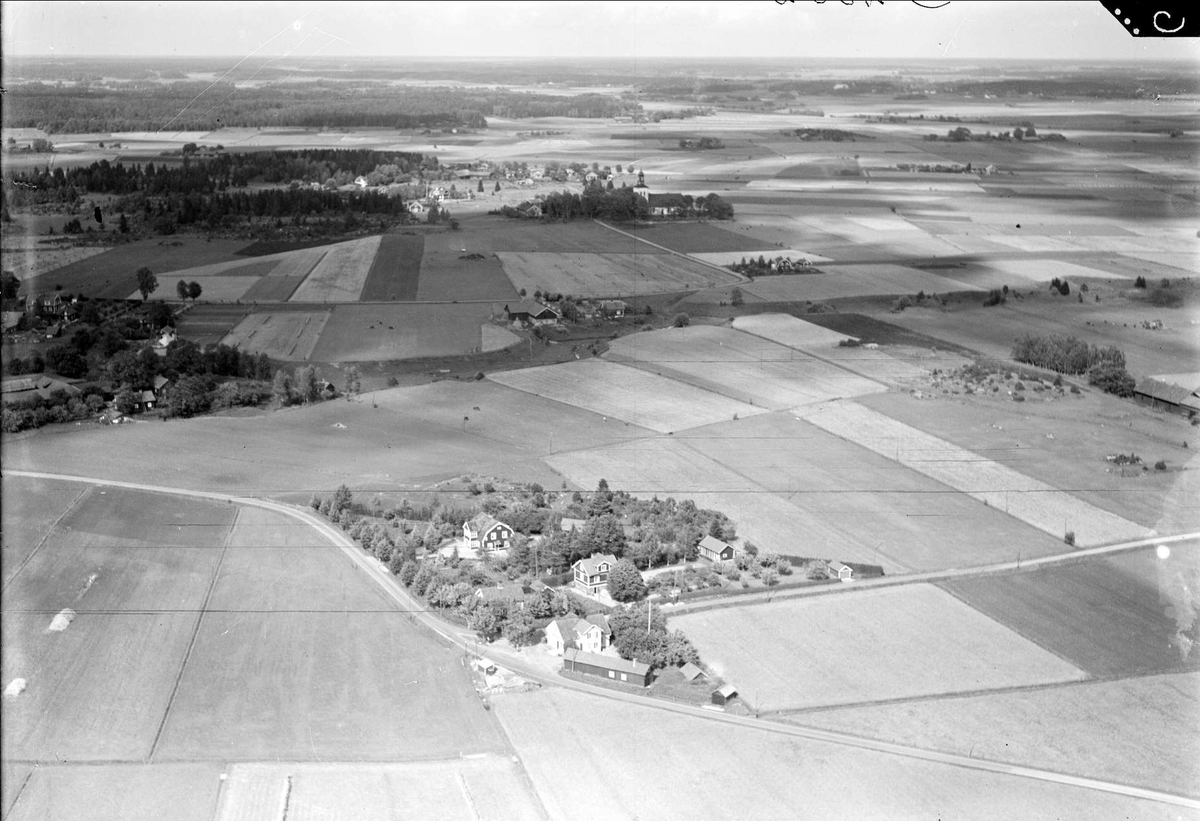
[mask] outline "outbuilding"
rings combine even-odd
[[[732,684],[726,684],[712,692],[711,700],[713,704],[724,707],[734,698],[737,696],[737,690]]]
[[[644,687],[649,685],[651,670],[650,665],[634,660],[627,660],[619,657],[585,652],[571,647],[564,651],[563,671],[580,673]]]
[[[735,548],[731,545],[710,535],[706,535],[698,544],[698,556],[713,562],[733,560],[735,554]]]

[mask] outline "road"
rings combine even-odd
[[[528,679],[545,685],[569,688],[599,697],[626,702],[730,726],[830,743],[952,766],[1054,783],[1200,810],[1200,800],[1170,793],[1018,765],[935,751],[825,730],[782,724],[755,718],[737,716],[610,689],[567,678],[547,675],[522,660],[518,654],[498,647],[488,649],[489,657]],[[384,593],[425,627],[453,645],[469,652],[478,644],[473,633],[438,619],[403,589],[379,561],[367,555],[342,531],[310,510],[264,499],[241,497],[212,492],[188,490],[80,476],[26,471],[7,471],[5,475],[74,482],[185,496],[260,507],[300,520],[323,535],[380,586]],[[1091,553],[1133,548],[1114,545],[1066,555],[1072,558]],[[1198,538],[1200,534],[1170,537],[1174,541]],[[1148,544],[1162,544],[1166,539],[1142,540]],[[1066,558],[1044,557],[1043,562]]]

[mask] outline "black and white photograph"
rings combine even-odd
[[[1188,3],[744,0],[713,2],[0,2],[0,368],[0,821],[899,821],[1200,821],[1200,303],[1200,14]]]

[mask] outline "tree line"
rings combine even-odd
[[[1124,369],[1126,364],[1123,352],[1114,346],[1102,348],[1088,344],[1074,337],[1053,335],[1038,336],[1027,334],[1015,342],[1012,351],[1012,358],[1017,361],[1068,374],[1082,374],[1099,365],[1107,365]]]

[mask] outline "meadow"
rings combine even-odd
[[[489,318],[489,306],[477,304],[449,304],[427,305],[407,303],[390,305],[386,304],[338,305],[333,308],[311,355],[312,360],[320,362],[366,362],[409,358],[455,356],[478,352],[482,346],[481,327]]]
[[[712,670],[737,687],[744,702],[754,710],[769,712],[1068,681],[1085,678],[1084,672],[933,586],[916,584],[895,588],[854,592],[850,594],[781,600],[768,607],[752,606],[688,613],[672,619],[672,627],[685,631]]]
[[[502,234],[485,231],[481,237],[473,228],[457,232],[425,235],[423,254],[420,261],[422,276],[414,298],[423,301],[461,301],[494,300],[498,306],[521,299],[504,271],[502,263],[488,242],[499,242]]]
[[[332,245],[288,300],[294,302],[354,302],[359,300],[381,242],[379,235]]]
[[[220,762],[161,765],[147,765],[139,763],[105,764],[52,764],[35,768],[27,780],[14,785],[19,791],[19,799],[4,818],[14,821],[44,821],[70,818],[74,821],[160,821],[166,817],[180,821],[211,821],[216,810],[223,766]]]
[[[323,331],[330,319],[330,311],[310,312],[255,312],[247,315],[220,340],[225,344],[249,352],[266,354],[273,359],[287,362],[306,361],[310,359]]]
[[[372,262],[360,297],[362,301],[410,301],[417,298],[421,269],[421,259],[424,251],[425,237],[419,234],[393,234],[385,234],[381,239],[378,250]]]
[[[736,275],[671,254],[640,254],[539,253],[498,252],[498,256],[514,288],[532,294],[536,291],[567,294],[583,297],[612,297],[674,292],[718,286],[736,282]]]
[[[734,318],[732,325],[736,330],[762,337],[834,363],[838,366],[871,379],[894,381],[923,376],[928,373],[928,368],[919,364],[921,360],[906,356],[891,348],[869,348],[865,346],[847,347],[839,345],[852,337],[788,315],[778,314],[762,314]]]
[[[899,703],[807,712],[786,717],[788,722],[933,749],[1046,769],[1193,796],[1200,794],[1200,741],[1193,729],[1200,714],[1200,673],[1180,673],[1084,682],[978,695],[950,696]]]
[[[26,562],[42,545],[60,518],[68,512],[84,495],[86,489],[74,483],[36,479],[5,477],[0,480],[0,496],[3,500],[3,538],[0,542],[0,567],[2,571],[2,581],[5,588]]]

